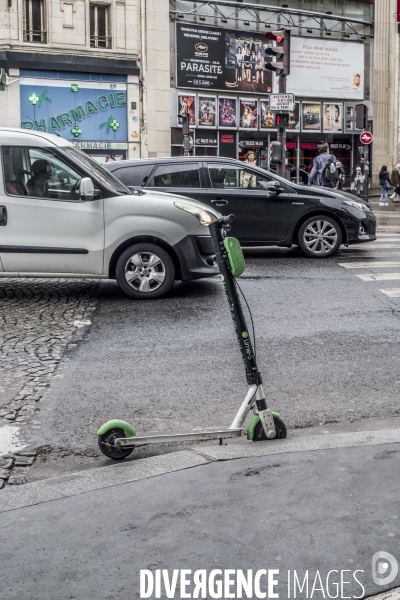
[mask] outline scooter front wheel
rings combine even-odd
[[[262,441],[267,440],[272,441],[276,439],[282,439],[287,437],[287,430],[285,425],[283,421],[279,418],[274,417],[274,421],[276,430],[276,438],[267,438],[261,422],[261,421],[255,426],[253,441]]]
[[[98,441],[99,447],[102,453],[109,458],[116,460],[121,460],[127,457],[133,450],[135,446],[129,448],[116,446],[115,443],[116,439],[125,437],[123,429],[119,428],[111,429],[104,434],[98,437]]]

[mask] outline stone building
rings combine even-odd
[[[54,131],[72,141],[102,161],[110,154],[120,158],[164,155],[170,152],[169,33],[168,3],[150,0],[8,0],[0,16],[0,67],[7,73],[7,86],[0,94],[0,125]]]

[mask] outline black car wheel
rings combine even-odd
[[[116,279],[121,289],[129,296],[136,299],[152,299],[159,298],[165,295],[173,285],[175,278],[175,269],[173,261],[168,253],[160,247],[154,244],[141,243],[132,246],[125,250],[119,258],[116,267]]]
[[[306,220],[300,228],[298,238],[299,245],[303,252],[309,256],[315,258],[325,258],[332,255],[337,252],[342,242],[342,234],[340,226],[333,218],[322,215],[317,215]]]

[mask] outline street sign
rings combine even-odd
[[[288,93],[280,93],[278,94],[270,94],[270,109],[274,111],[286,112],[290,112],[294,111],[295,107],[295,99],[294,94]]]
[[[264,144],[263,140],[243,140],[238,143],[240,148],[255,147],[260,147],[260,148],[264,146]]]
[[[373,134],[367,131],[364,131],[360,136],[360,140],[362,144],[369,144],[372,142],[373,138]]]

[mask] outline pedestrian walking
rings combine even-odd
[[[387,165],[383,165],[380,171],[379,175],[379,179],[382,192],[381,195],[379,205],[382,206],[388,205],[388,191],[391,187],[391,182],[388,170],[387,169]]]
[[[400,163],[398,163],[392,172],[390,178],[392,185],[394,188],[394,192],[390,197],[392,201],[396,203],[400,202]]]
[[[310,173],[308,185],[314,185],[333,188],[337,178],[336,161],[336,157],[329,152],[329,145],[325,143],[320,146],[320,154],[314,159],[312,168]]]

